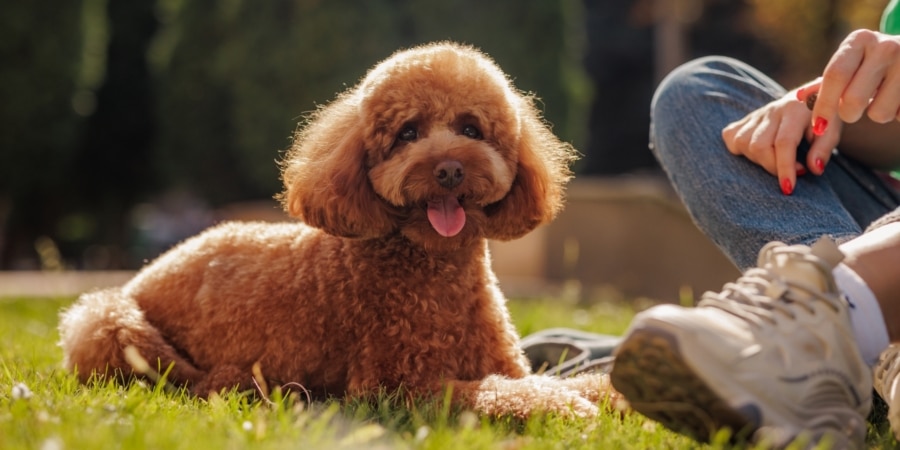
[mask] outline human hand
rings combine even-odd
[[[839,138],[839,126],[832,127],[826,134],[814,138],[810,125],[811,111],[802,103],[798,102],[796,92],[788,94],[750,113],[741,119],[727,125],[722,131],[722,137],[730,153],[743,156],[757,164],[771,174],[777,177],[782,192],[786,195],[790,195],[796,185],[796,176],[804,174],[808,170],[818,175],[823,172],[827,156],[823,158],[821,149],[828,147],[826,151],[830,156],[830,149],[836,145]],[[797,148],[804,137],[812,143],[806,166],[797,161]],[[815,155],[812,148],[816,149]]]
[[[874,122],[885,123],[900,119],[900,37],[888,35],[870,30],[857,30],[850,34],[841,44],[825,68],[822,77],[799,88],[797,98],[805,103],[811,94],[816,96],[811,117],[812,129],[816,135],[828,134],[835,123],[852,123],[860,120],[864,114]],[[826,152],[817,154],[826,162],[831,149]]]

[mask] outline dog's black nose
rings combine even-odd
[[[449,160],[447,161],[442,161],[435,166],[433,173],[438,183],[449,190],[459,185],[462,181],[464,177],[463,165],[457,161]]]

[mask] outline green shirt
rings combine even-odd
[[[880,24],[880,29],[883,33],[895,35],[900,34],[900,0],[890,0],[890,1],[883,13]],[[900,179],[900,170],[895,170],[890,174],[895,178]]]
[[[900,0],[891,0],[883,13],[880,24],[880,30],[885,33],[890,34],[900,34]]]

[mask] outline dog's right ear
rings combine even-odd
[[[314,227],[320,228],[332,235],[351,238],[371,238],[383,236],[396,228],[388,205],[376,195],[367,176],[366,161],[366,151],[363,135],[364,125],[357,104],[349,93],[345,93],[331,104],[314,112],[305,126],[296,133],[292,147],[281,165],[285,190],[279,197],[285,210],[292,216]]]

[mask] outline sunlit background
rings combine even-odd
[[[0,21],[0,269],[134,269],[178,241],[223,218],[254,218],[278,214],[272,198],[280,189],[277,162],[302,116],[361,78],[370,66],[398,49],[434,40],[449,39],[473,44],[491,55],[522,90],[536,93],[554,130],[584,154],[575,167],[579,179],[623,177],[634,173],[662,177],[647,147],[648,107],[656,82],[677,64],[699,55],[722,54],[745,59],[790,87],[817,75],[837,43],[854,27],[876,28],[885,0],[423,0],[128,0],[69,0],[54,2],[7,0]]]

